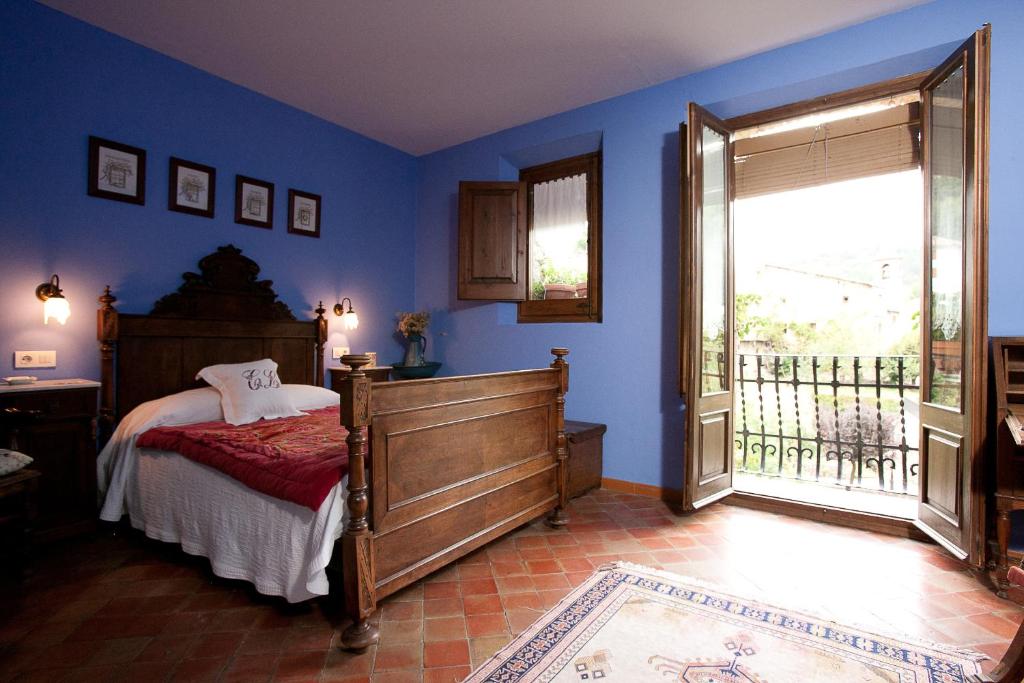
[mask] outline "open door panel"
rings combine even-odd
[[[959,558],[980,567],[984,560],[984,520],[980,470],[985,432],[987,353],[987,148],[990,27],[984,27],[963,44],[922,82],[922,169],[924,177],[924,244],[925,260],[922,307],[922,366],[920,424],[920,487],[917,526]]]
[[[732,492],[734,431],[733,398],[734,295],[733,286],[733,149],[730,130],[724,123],[694,103],[689,103],[686,131],[685,182],[684,186],[681,335],[681,389],[686,401],[684,508],[693,510],[723,498]]]

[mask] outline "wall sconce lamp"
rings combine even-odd
[[[69,304],[60,287],[58,275],[54,274],[49,281],[41,284],[35,290],[37,298],[44,302],[44,324],[48,324],[51,318],[57,320],[61,325],[65,325],[70,313]]]
[[[341,316],[343,325],[346,330],[353,330],[357,328],[359,323],[357,314],[353,311],[351,299],[345,296],[340,303],[334,305],[333,309],[334,315]],[[344,311],[344,303],[348,301],[348,310]]]

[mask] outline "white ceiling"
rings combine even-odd
[[[45,4],[216,75],[418,156],[501,130],[920,4],[918,0],[514,0],[39,0]]]

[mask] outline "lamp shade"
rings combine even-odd
[[[335,304],[333,310],[336,315],[341,317],[343,326],[347,330],[355,330],[359,323],[357,314],[354,312],[351,299],[345,296],[339,303]],[[348,310],[346,311],[344,305],[347,301],[348,305]]]
[[[37,287],[35,292],[38,299],[44,302],[44,324],[48,324],[51,318],[56,319],[61,325],[65,325],[70,313],[70,306],[61,289],[58,275],[54,274],[48,282],[44,282]]]
[[[67,299],[59,295],[51,296],[44,301],[44,323],[48,324],[50,319],[54,319],[62,325],[65,325],[70,314],[70,307]]]
[[[350,309],[342,315],[342,324],[346,330],[355,330],[358,326],[359,322],[357,314]]]

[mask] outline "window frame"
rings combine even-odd
[[[527,279],[527,299],[518,302],[517,323],[568,322],[602,322],[602,268],[601,247],[602,225],[602,183],[601,179],[602,151],[588,153],[522,169],[519,175],[520,182],[525,184],[527,197],[526,221]],[[537,300],[529,299],[532,286],[530,279],[530,234],[533,228],[533,186],[538,183],[546,182],[576,175],[586,173],[587,183],[588,252],[587,299]]]
[[[843,107],[855,105],[886,97],[917,90],[931,70],[925,70],[911,74],[884,80],[825,95],[802,100],[725,119],[725,123],[737,131]]]

